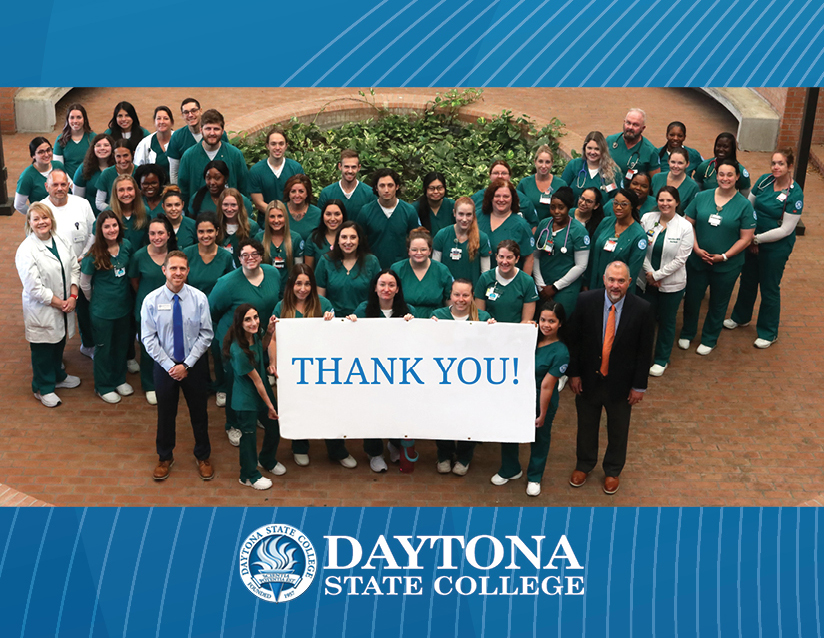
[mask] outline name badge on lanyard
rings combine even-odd
[[[629,169],[626,174],[625,177],[628,181],[631,181],[633,177],[637,174],[638,171],[634,169]]]
[[[777,196],[777,200],[780,202],[782,202],[786,201],[787,197],[787,194],[783,192],[782,192]]]
[[[614,183],[610,183],[605,186],[605,190],[608,194],[609,193],[617,189],[617,185]]]
[[[610,252],[614,252],[617,246],[618,238],[608,238],[604,246],[604,251]]]
[[[500,296],[495,290],[496,286],[494,284],[486,290],[486,297],[491,301],[496,301]]]
[[[722,220],[722,219],[721,215],[717,214],[711,214],[708,219],[708,223],[712,226],[715,227],[719,226]]]
[[[551,200],[551,193],[552,192],[549,191],[541,193],[540,198],[540,203],[543,204],[550,204]]]
[[[277,268],[282,269],[285,267],[285,262],[284,258],[279,256],[275,256],[273,259],[273,266]]]
[[[462,253],[462,249],[458,247],[453,247],[452,249],[451,247],[450,255],[451,259],[457,261],[461,259]]]
[[[117,267],[114,271],[115,277],[120,278],[120,277],[124,277],[126,273],[126,269],[122,267],[118,268]]]

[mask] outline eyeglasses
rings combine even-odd
[[[595,203],[595,201],[594,199],[590,199],[581,197],[579,198],[579,202],[580,202],[591,205]]]
[[[257,252],[254,252],[250,253],[241,253],[240,255],[240,259],[256,259],[261,257],[261,254]]]
[[[622,208],[629,207],[631,206],[630,202],[626,201],[620,202],[622,201],[613,200],[613,208]]]
[[[428,192],[429,191],[436,192],[441,192],[445,191],[445,187],[441,186],[433,186],[431,185],[427,187]]]
[[[187,116],[195,114],[199,112],[201,108],[193,108],[195,109],[187,110],[183,110],[182,113],[185,116]]]

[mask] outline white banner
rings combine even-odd
[[[502,442],[530,442],[534,440],[535,405],[534,358],[536,327],[529,325],[454,321],[361,319],[354,323],[344,319],[301,319],[282,319],[277,325],[278,409],[282,436],[293,439],[320,438],[392,438],[466,440]]]

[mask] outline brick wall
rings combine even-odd
[[[754,88],[754,91],[760,94],[775,110],[780,115],[783,111],[785,106],[787,94],[787,89],[783,88],[760,87],[758,88]]]
[[[11,134],[16,132],[14,109],[14,96],[19,89],[16,87],[0,87],[0,127],[4,134]]]

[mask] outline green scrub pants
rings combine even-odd
[[[271,469],[277,465],[276,453],[280,438],[278,421],[269,419],[268,410],[263,409],[259,411],[236,411],[237,425],[242,433],[239,448],[240,472],[240,480],[254,483],[262,476],[257,467],[258,463],[267,470]],[[265,433],[260,454],[257,453],[257,423],[258,419],[264,425]]]
[[[646,291],[642,291],[639,287],[636,293],[650,303],[656,320],[658,332],[655,346],[654,363],[661,366],[668,365],[675,337],[677,312],[685,292],[684,290],[670,293],[666,293],[653,286],[647,285]]]
[[[62,359],[66,341],[65,337],[56,343],[30,343],[33,376],[32,387],[33,392],[43,395],[55,392],[55,385],[65,379],[68,375],[62,367]]]
[[[115,391],[118,386],[126,383],[126,365],[129,343],[134,341],[134,334],[131,329],[133,318],[131,313],[120,318],[112,320],[104,319],[91,315],[95,341],[95,356],[93,364],[94,371],[95,389],[100,395]]]
[[[536,434],[535,441],[530,444],[530,454],[527,475],[528,482],[541,482],[547,461],[551,439],[551,428],[557,408],[554,410],[549,410],[545,419],[544,424],[541,428],[536,428]],[[521,467],[519,459],[519,443],[501,443],[502,464],[497,474],[503,478],[511,478],[521,472]],[[536,409],[536,416],[540,412]]]
[[[140,323],[139,321],[137,326],[138,334],[138,340],[140,343],[140,374],[141,386],[144,393],[155,391],[154,376],[153,368],[155,363],[146,350],[143,344],[140,332]]]
[[[336,439],[332,440],[326,439],[325,442],[329,458],[334,461],[339,461],[348,457],[349,453],[346,448],[344,439]],[[310,446],[309,440],[293,440],[291,445],[293,454],[309,454]]]
[[[462,440],[458,441],[442,440],[436,440],[438,462],[449,460],[455,455],[456,461],[468,467],[472,460],[477,442]]]
[[[93,328],[90,313],[90,304],[81,290],[79,290],[76,306],[76,315],[81,339],[81,343],[85,348],[94,347]]]
[[[696,336],[701,302],[709,286],[710,293],[707,313],[703,326],[700,344],[710,347],[716,347],[718,339],[734,287],[740,273],[740,269],[723,272],[702,269],[698,270],[691,266],[689,260],[686,265],[687,271],[687,284],[684,299],[683,325],[679,338],[691,341]]]
[[[772,342],[777,338],[780,316],[780,285],[786,263],[792,250],[792,243],[788,246],[768,244],[758,245],[759,251],[757,255],[746,252],[737,299],[730,318],[740,325],[751,321],[757,293],[760,286],[761,302],[758,313],[757,328],[758,337]]]

